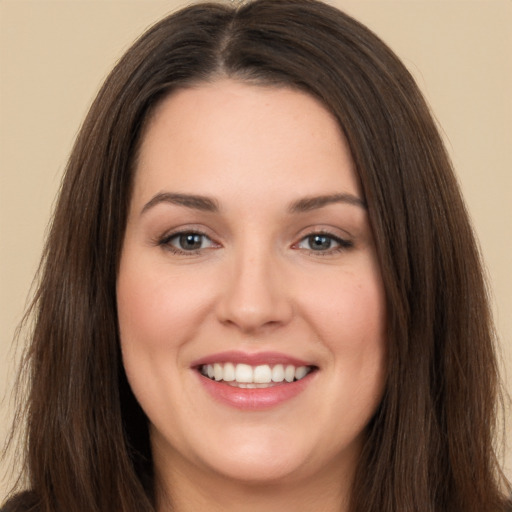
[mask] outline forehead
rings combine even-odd
[[[224,80],[175,91],[159,105],[148,124],[142,140],[135,179],[135,196],[145,196],[170,188],[176,192],[191,192],[212,195],[235,190],[247,196],[259,193],[270,198],[271,190],[305,196],[314,193],[346,192],[359,194],[359,184],[346,140],[335,118],[320,102],[310,95],[290,88],[254,85],[228,80]]]

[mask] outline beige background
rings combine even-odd
[[[15,327],[20,320],[41,249],[54,198],[70,147],[83,117],[99,85],[114,63],[140,32],[166,13],[185,2],[176,1],[74,0],[0,0],[0,396],[6,395],[0,413],[0,441],[5,437],[9,414],[8,399],[13,380],[14,353],[11,343]],[[512,209],[510,205],[512,188],[512,0],[339,0],[332,2],[371,27],[396,51],[416,77],[443,129],[481,244],[494,292],[497,324],[509,377],[508,390],[512,389]],[[508,474],[512,476],[512,458],[509,453],[506,464]],[[5,481],[0,484],[0,502],[5,494]]]

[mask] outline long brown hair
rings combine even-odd
[[[154,510],[154,482],[146,419],[127,384],[120,357],[115,293],[116,277],[139,142],[148,116],[169,92],[220,77],[297,88],[315,96],[336,116],[347,138],[362,183],[385,286],[388,316],[389,371],[384,397],[370,424],[352,495],[351,512],[498,512],[506,509],[501,489],[503,482],[492,445],[499,388],[492,327],[478,250],[449,160],[428,108],[411,76],[390,49],[363,25],[338,10],[313,0],[257,0],[238,7],[216,4],[198,4],[184,9],[157,23],[132,46],[108,77],[85,120],[69,160],[41,266],[40,283],[31,311],[35,321],[27,357],[30,387],[27,405],[27,469],[32,504],[42,512],[56,512],[73,510],[141,512]]]

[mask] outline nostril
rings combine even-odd
[[[240,329],[246,332],[252,332],[276,327],[287,322],[289,315],[285,312],[271,303],[259,306],[252,304],[243,304],[239,302],[234,304],[225,305],[221,311],[219,317],[221,322],[227,325],[235,326]]]

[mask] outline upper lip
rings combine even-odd
[[[267,352],[249,353],[238,351],[225,351],[205,356],[192,362],[191,367],[199,367],[210,364],[219,363],[225,363],[230,362],[236,364],[246,364],[252,366],[265,365],[263,364],[274,365],[281,364],[285,365],[302,366],[314,366],[312,363],[289,355],[277,352]]]

